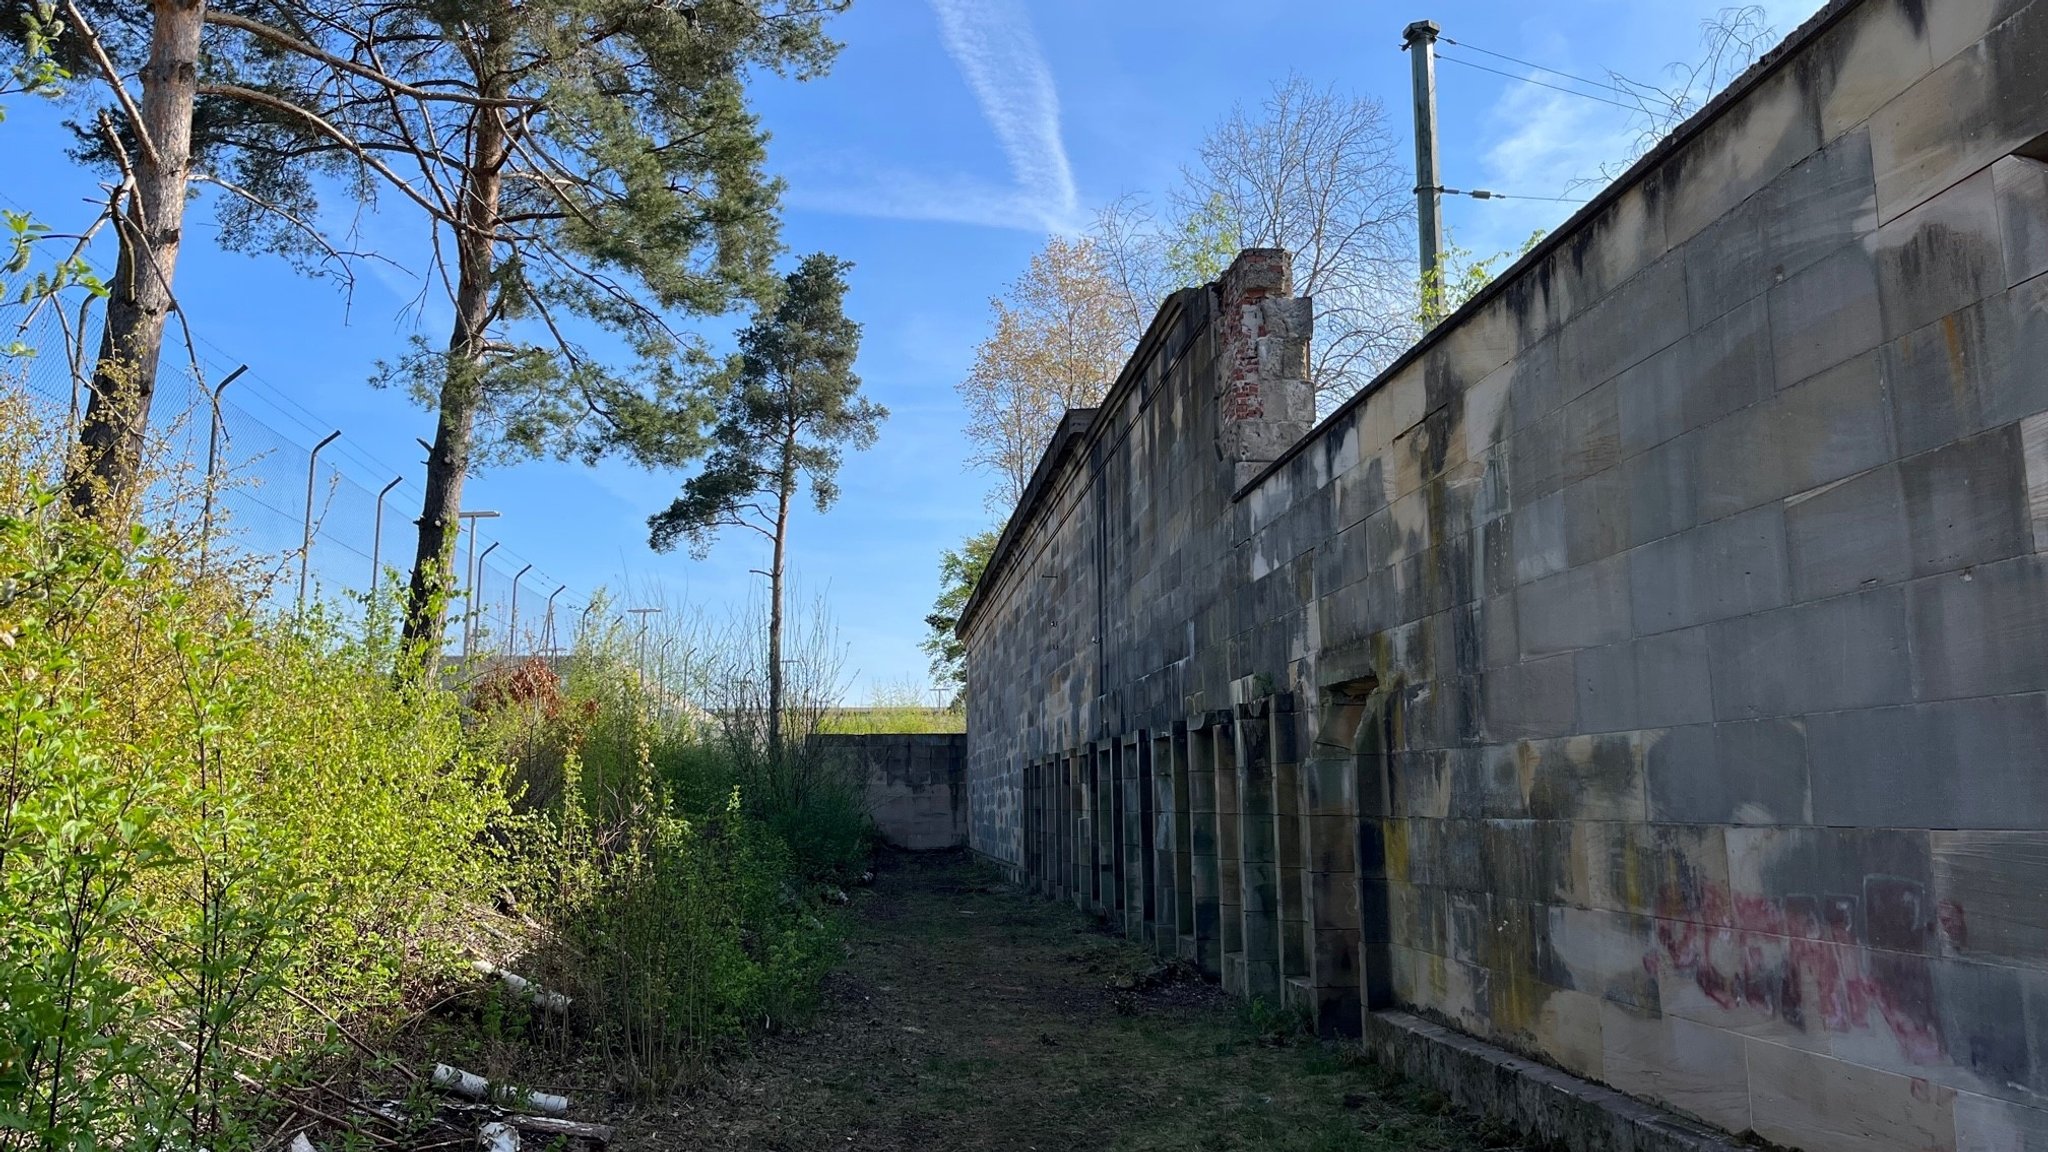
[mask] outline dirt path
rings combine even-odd
[[[1459,1150],[1515,1146],[1411,1087],[1391,1086],[1346,1048],[1302,1039],[1275,1042],[1274,1030],[1201,981],[1143,979],[1155,967],[1147,956],[1070,909],[1020,896],[961,855],[887,858],[873,889],[857,893],[848,924],[849,960],[831,979],[825,1011],[800,1033],[763,1040],[713,1087],[628,1121],[617,1146],[626,1148],[812,1150],[1101,1149]]]

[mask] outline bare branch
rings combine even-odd
[[[206,22],[245,31],[305,57],[372,82],[392,91],[424,101],[438,101],[490,107],[522,107],[540,104],[536,98],[485,98],[458,92],[437,92],[404,83],[381,71],[332,54],[266,23],[233,13],[211,8],[206,14]]]
[[[238,85],[224,84],[205,84],[198,87],[200,94],[220,96],[271,109],[300,119],[334,141],[401,191],[425,211],[458,228],[468,227],[462,220],[452,218],[442,209],[426,198],[363,145],[316,113],[274,95]]]
[[[161,156],[137,106],[126,89],[124,81],[106,52],[96,32],[77,7],[74,0],[65,0],[66,17],[75,25],[129,120],[146,161],[154,168],[162,168]]]
[[[284,221],[309,240],[323,252],[329,262],[336,266],[345,286],[345,295],[352,299],[355,278],[348,259],[362,257],[364,253],[356,252],[345,253],[335,248],[319,231],[290,211],[259,196],[245,187],[211,173],[195,170],[191,176],[192,181],[213,185]]]

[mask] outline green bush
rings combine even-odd
[[[534,780],[565,800],[549,817],[546,849],[534,854],[533,892],[564,946],[532,960],[573,993],[589,1023],[587,1037],[622,1092],[656,1093],[698,1068],[721,1040],[787,1024],[813,1007],[822,977],[838,955],[837,938],[813,900],[816,880],[826,874],[816,844],[796,838],[831,804],[822,791],[773,788],[757,761],[740,751],[720,725],[678,715],[658,716],[615,637],[597,636],[573,654],[558,685],[537,693],[518,732],[550,713],[579,718],[559,766],[536,766]],[[866,860],[866,813],[856,807],[841,815],[830,853]]]
[[[257,596],[231,569],[202,574],[176,531],[109,533],[66,517],[37,469],[16,457],[0,469],[0,636],[0,956],[0,1147],[241,1147],[254,1106],[243,1084],[277,1057],[324,1043],[331,1020],[397,1006],[408,982],[453,962],[455,930],[475,892],[501,870],[485,832],[508,811],[499,766],[471,746],[446,693],[394,688],[387,655],[348,639],[325,617],[290,622],[252,609]]]
[[[269,557],[236,557],[216,539],[204,560],[177,476],[160,477],[134,531],[115,534],[65,516],[49,479],[62,471],[43,446],[62,439],[20,401],[0,399],[0,1149],[247,1149],[276,1132],[275,1103],[251,1086],[282,1087],[337,1066],[336,1038],[384,1037],[432,990],[471,979],[470,960],[506,962],[576,996],[570,1028],[524,1030],[540,1063],[576,1046],[601,1057],[621,1091],[662,1091],[734,1037],[781,1026],[808,1011],[840,946],[818,904],[819,884],[866,861],[866,817],[853,784],[795,754],[771,762],[741,735],[640,674],[617,634],[593,634],[558,673],[550,661],[529,661],[465,685],[399,672],[388,603],[368,605],[364,622],[318,608],[287,615],[267,606]],[[505,1032],[504,1012],[485,1012],[484,1032]]]

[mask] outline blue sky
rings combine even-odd
[[[1451,39],[1580,75],[1655,78],[1668,62],[1696,57],[1700,21],[1728,0],[1457,2],[1395,7],[1373,0],[1249,4],[1235,0],[860,0],[832,29],[845,48],[830,75],[804,84],[768,79],[754,89],[774,169],[789,181],[783,239],[793,255],[823,249],[854,261],[848,310],[866,329],[858,369],[870,394],[893,413],[873,451],[847,458],[841,503],[822,518],[806,509],[792,530],[793,566],[806,588],[828,595],[859,700],[876,684],[927,683],[922,619],[937,591],[937,553],[987,524],[984,477],[963,471],[962,416],[953,391],[985,330],[988,297],[1016,276],[1050,231],[1076,228],[1110,198],[1169,187],[1208,127],[1239,102],[1252,104],[1289,71],[1381,100],[1408,158],[1408,61],[1398,44],[1409,20],[1433,18]],[[341,470],[373,489],[420,458],[413,437],[431,435],[432,417],[397,394],[367,387],[374,360],[397,353],[419,323],[439,341],[446,311],[429,307],[423,320],[404,308],[417,289],[399,272],[363,277],[347,307],[332,285],[299,278],[278,262],[226,253],[210,245],[210,211],[199,207],[179,271],[179,291],[190,320],[221,367],[247,361],[254,377],[242,403],[305,443],[334,426],[347,432]],[[474,476],[465,505],[503,510],[490,535],[581,595],[601,584],[719,609],[756,593],[757,545],[735,534],[703,561],[648,551],[644,518],[674,496],[679,476],[539,461]],[[1445,62],[1438,72],[1444,182],[1530,196],[1587,195],[1571,185],[1625,154],[1635,129],[1621,110]],[[96,179],[63,159],[55,113],[17,96],[1,129],[0,204],[28,208],[59,229],[79,218]],[[1457,241],[1479,253],[1507,249],[1570,214],[1568,203],[1450,199],[1445,212]],[[402,264],[417,264],[418,224],[395,205],[368,224],[372,243]],[[1818,0],[1771,0],[1770,21],[1784,34],[1817,9]],[[1467,51],[1467,58],[1526,76],[1528,69]]]

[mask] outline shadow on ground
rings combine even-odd
[[[1440,1097],[1391,1081],[1350,1047],[1301,1037],[1225,998],[1214,986],[1155,964],[1146,954],[1067,907],[1027,898],[962,853],[887,856],[873,888],[858,893],[846,921],[848,960],[830,979],[825,1009],[802,1031],[762,1040],[700,1090],[622,1118],[618,1148],[653,1149],[877,1150],[1058,1149],[1457,1150],[1518,1148],[1514,1137],[1452,1110]]]

